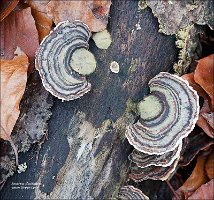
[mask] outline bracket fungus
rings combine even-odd
[[[130,144],[134,146],[137,150],[145,153],[151,155],[155,154],[160,155],[173,150],[181,143],[183,138],[187,137],[194,127],[198,118],[199,112],[199,98],[195,90],[189,85],[187,81],[175,75],[165,72],[161,72],[149,81],[150,94],[143,99],[138,105],[138,109],[140,114],[140,118],[135,124],[128,126],[125,134]]]
[[[133,200],[131,199],[136,200],[149,200],[149,197],[144,194],[140,189],[136,188],[135,187],[131,185],[126,185],[128,186],[124,186],[120,189],[120,193],[119,198],[121,199],[123,199],[126,200],[124,199],[131,200],[129,199]]]
[[[51,33],[43,39],[37,52],[35,61],[36,63],[36,67],[41,77],[44,87],[52,94],[60,99],[69,101],[75,99],[79,98],[89,91],[91,88],[91,84],[87,81],[85,76],[91,73],[95,70],[96,66],[96,62],[93,55],[88,51],[88,43],[91,33],[87,25],[79,21],[70,22],[68,21],[63,21],[57,25]]]
[[[139,182],[150,179],[155,180],[159,180],[164,181],[170,178],[170,177],[175,170],[177,166],[179,159],[178,157],[170,166],[164,167],[160,166],[156,166],[152,165],[144,168],[140,168],[134,164],[131,168],[131,174],[129,174],[129,178],[130,178],[136,182]]]
[[[154,166],[158,166],[167,167],[171,165],[174,161],[180,157],[180,153],[182,148],[182,144],[181,144],[174,150],[161,155],[149,155],[139,151],[135,149],[133,151],[129,156],[129,160],[130,160],[138,166],[138,167],[143,168],[153,165]]]

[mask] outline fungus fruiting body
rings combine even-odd
[[[182,144],[180,144],[177,148],[172,151],[166,153],[161,155],[149,155],[139,151],[135,149],[133,151],[129,156],[129,160],[130,160],[138,166],[138,167],[143,168],[153,165],[154,166],[158,166],[167,167],[171,165],[180,155],[181,150],[182,148]]]
[[[120,68],[119,64],[115,61],[113,61],[112,63],[111,61],[110,68],[111,72],[115,73],[119,73]]]
[[[159,155],[172,151],[176,148],[181,144],[183,138],[187,137],[193,129],[198,118],[199,112],[199,98],[197,94],[193,89],[188,83],[188,82],[177,76],[166,72],[161,72],[149,81],[150,94],[143,99],[138,105],[138,110],[140,115],[140,119],[134,124],[129,126],[125,134],[130,144],[134,146],[137,150],[150,155],[154,154]]]
[[[121,188],[119,198],[122,199],[131,200],[129,199],[138,200],[149,200],[149,196],[148,198],[140,189],[136,188],[135,187],[131,185],[126,185],[128,186],[124,186]]]
[[[65,21],[58,24],[50,34],[46,37],[42,41],[36,55],[36,67],[40,74],[44,87],[52,94],[60,99],[67,100],[71,100],[79,98],[86,93],[91,90],[91,84],[87,82],[85,75],[92,73],[95,69],[96,65],[93,57],[90,52],[87,51],[88,47],[88,41],[91,35],[91,33],[87,25],[79,21],[69,22],[70,21]],[[81,63],[76,61],[81,57]],[[80,56],[81,52],[84,55]],[[88,57],[90,61],[87,60]]]
[[[82,48],[75,50],[72,55],[70,64],[73,70],[79,73],[80,74],[84,75],[88,75],[94,72],[96,68],[96,61],[93,54],[86,49]]]
[[[101,49],[108,49],[112,42],[111,36],[109,32],[105,29],[105,30],[93,34],[92,38],[94,41],[97,47]]]
[[[163,181],[168,179],[172,174],[175,170],[179,160],[179,158],[177,158],[171,165],[166,167],[160,166],[156,166],[152,165],[144,168],[140,168],[138,167],[134,164],[131,168],[131,174],[129,174],[129,178],[130,178],[136,182],[139,182],[150,179],[155,180],[161,180]]]

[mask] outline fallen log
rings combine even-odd
[[[133,108],[133,102],[138,102],[142,97],[148,93],[148,88],[147,84],[149,80],[161,71],[170,71],[176,59],[177,53],[174,36],[166,36],[158,32],[158,22],[148,7],[142,12],[138,10],[138,1],[113,1],[112,3],[108,29],[112,37],[112,45],[106,50],[97,49],[93,41],[90,41],[90,49],[93,53],[97,61],[97,68],[94,74],[89,77],[93,90],[77,100],[65,102],[54,98],[53,106],[51,110],[52,114],[48,124],[48,138],[41,147],[38,157],[35,156],[35,144],[28,152],[19,154],[20,163],[26,162],[28,167],[25,173],[16,174],[8,179],[1,192],[2,199],[31,199],[35,198],[40,199],[44,198],[51,199],[87,199],[91,198],[100,199],[108,199],[112,197],[117,197],[119,189],[126,181],[129,168],[128,156],[133,148],[128,142],[124,134],[127,125],[134,122],[137,118]],[[110,64],[115,60],[119,65],[119,73],[112,73],[110,70]],[[40,80],[35,71],[33,76]]]

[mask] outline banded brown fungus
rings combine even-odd
[[[125,199],[130,200],[130,199],[133,200],[131,199],[136,200],[149,200],[149,196],[148,198],[140,189],[136,188],[135,187],[131,185],[126,185],[128,186],[123,186],[120,191],[119,197],[120,199],[124,199],[125,200]]]
[[[162,72],[156,76],[149,81],[150,94],[143,99],[138,105],[138,109],[140,114],[140,118],[135,124],[128,126],[127,130],[125,134],[130,144],[134,146],[137,150],[145,153],[151,155],[153,154],[160,155],[173,150],[181,143],[182,139],[188,136],[193,129],[198,118],[199,112],[199,98],[197,94],[193,89],[188,83],[187,81],[175,75],[166,72]]]
[[[182,144],[181,144],[174,150],[161,155],[149,155],[139,151],[135,149],[133,151],[129,156],[129,160],[130,160],[138,166],[138,167],[143,168],[147,167],[152,165],[157,166],[167,167],[171,165],[175,160],[176,159],[180,156],[180,153],[182,148]]]
[[[138,167],[134,164],[131,168],[131,174],[129,174],[129,178],[130,178],[136,182],[139,182],[150,179],[155,180],[161,180],[163,181],[169,179],[172,174],[175,170],[179,160],[179,158],[177,158],[170,166],[164,167],[160,166],[156,166],[152,165],[144,168],[140,168]]]
[[[68,20],[63,22],[59,23],[49,35],[45,37],[41,43],[36,55],[36,67],[40,74],[44,87],[52,94],[60,99],[65,100],[71,100],[79,98],[86,93],[91,90],[91,84],[87,82],[86,77],[83,75],[88,75],[94,71],[96,66],[96,62],[92,54],[87,50],[89,46],[88,41],[91,35],[91,33],[87,25],[79,21],[69,22]]]

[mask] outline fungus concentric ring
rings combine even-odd
[[[129,200],[129,199],[133,200],[131,199],[136,200],[149,200],[149,197],[144,194],[140,189],[136,188],[135,187],[131,185],[126,185],[128,186],[124,186],[120,189],[120,193],[119,198],[121,199],[125,199]]]
[[[155,180],[159,180],[163,181],[169,179],[173,173],[176,169],[179,159],[178,157],[171,165],[167,167],[157,166],[152,165],[144,168],[140,168],[135,165],[134,164],[131,168],[131,174],[129,174],[129,178],[130,178],[136,182],[142,182],[142,181],[150,179]]]
[[[199,98],[196,91],[191,87],[187,81],[175,75],[166,72],[162,72],[156,76],[149,81],[150,94],[141,101],[138,106],[141,118],[135,124],[128,126],[127,130],[125,134],[130,144],[134,146],[137,150],[145,153],[151,155],[155,154],[160,155],[173,150],[181,143],[183,138],[187,137],[194,127],[198,118],[199,112]]]
[[[135,149],[133,151],[129,156],[129,160],[130,160],[138,166],[138,167],[143,168],[153,165],[154,166],[158,166],[167,167],[171,165],[174,161],[180,157],[180,153],[182,148],[182,144],[180,144],[177,148],[172,151],[166,153],[161,155],[152,155],[146,154]]]
[[[78,49],[88,49],[88,43],[91,33],[87,25],[80,21],[68,22],[70,21],[65,21],[58,24],[50,34],[43,39],[37,52],[35,61],[37,70],[38,70],[42,80],[44,87],[52,94],[60,99],[67,100],[71,100],[79,98],[86,93],[91,90],[91,84],[87,82],[86,77],[78,73],[72,68],[71,63],[72,54]]]

